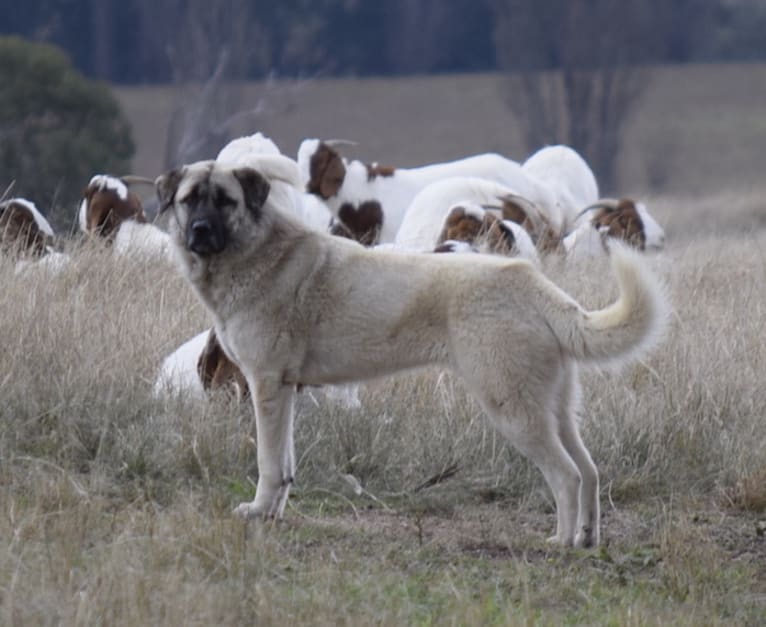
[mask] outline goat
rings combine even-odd
[[[621,239],[639,250],[659,250],[664,247],[665,239],[664,230],[649,213],[643,203],[638,203],[628,198],[616,199],[604,199],[583,209],[575,220],[573,228],[562,241],[568,257],[579,257],[600,255],[608,251],[608,239]]]
[[[198,400],[203,400],[216,391],[225,390],[229,392],[240,402],[247,401],[250,397],[248,384],[241,370],[225,353],[218,339],[213,327],[192,337],[163,359],[153,387],[155,397],[159,398],[167,394],[183,396]],[[326,398],[349,408],[359,407],[358,385],[337,385],[321,387]]]
[[[550,212],[550,217],[560,228],[562,232],[571,228],[577,214],[582,209],[596,202],[599,198],[598,184],[592,170],[583,158],[573,149],[564,145],[553,145],[541,148],[530,156],[521,166],[523,172],[549,189],[554,197],[555,212]]]
[[[45,256],[54,237],[54,231],[47,220],[31,201],[21,198],[11,198],[0,203],[0,247],[7,253],[23,257],[28,256],[39,258]]]
[[[493,181],[476,177],[451,177],[428,185],[416,195],[407,210],[395,238],[394,243],[402,249],[417,250],[431,250],[437,245],[446,218],[456,204],[471,203],[497,209],[503,219],[512,221],[522,226],[528,233],[532,240],[540,246],[541,251],[545,252],[560,239],[560,234],[554,229],[545,213],[539,209],[537,204],[528,200],[514,189]]]
[[[249,165],[253,159],[266,154],[280,155],[282,154],[275,142],[260,132],[237,138],[229,142],[218,154],[216,158],[216,162],[245,167]],[[306,225],[321,231],[327,231],[330,226],[333,217],[324,203],[314,195],[291,188],[291,193],[293,197],[292,207],[297,217]]]
[[[477,252],[521,257],[539,265],[539,258],[536,247],[527,231],[519,224],[511,220],[504,220],[493,212],[482,207],[475,203],[465,202],[452,206],[445,220],[433,252]]]
[[[139,223],[148,223],[141,201],[135,193],[130,191],[126,183],[120,178],[105,174],[94,175],[84,190],[78,213],[78,219],[80,230],[87,234],[97,234],[109,240],[113,239],[121,224],[129,219]]]
[[[246,381],[237,366],[226,356],[217,340],[214,329],[209,329],[196,335],[184,343],[163,360],[154,385],[155,396],[160,396],[164,393],[184,394],[199,399],[205,398],[212,390],[226,388],[230,389],[238,399],[245,399],[249,393]]]
[[[324,201],[332,214],[342,223],[350,237],[369,245],[394,241],[404,218],[417,194],[428,185],[442,179],[460,176],[475,176],[502,183],[541,206],[553,205],[555,199],[545,186],[525,174],[519,164],[498,154],[492,153],[481,154],[454,161],[407,169],[363,163],[357,160],[348,161],[341,156],[332,143],[315,139],[305,139],[298,149],[298,164],[306,190]]]
[[[36,269],[57,274],[70,260],[69,255],[55,251],[53,247],[54,231],[47,220],[31,201],[20,198],[13,198],[0,203],[0,249],[16,258],[15,273],[18,274],[29,269]]]
[[[152,224],[148,220],[139,197],[128,188],[128,182],[145,181],[138,177],[126,177],[120,178],[105,174],[100,174],[92,177],[84,191],[78,213],[78,221],[80,229],[85,234],[99,236],[109,243],[113,243],[115,252],[120,255],[137,255],[145,257],[158,256],[168,258],[170,254],[168,235],[163,230]]]

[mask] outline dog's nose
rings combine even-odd
[[[204,218],[195,220],[190,224],[190,230],[193,237],[203,238],[209,236],[212,230],[212,225],[209,219]]]
[[[207,218],[198,218],[189,223],[187,230],[187,245],[189,249],[199,254],[204,255],[219,252],[222,248],[223,243],[220,234],[211,220]]]

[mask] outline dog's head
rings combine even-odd
[[[177,245],[201,257],[207,257],[222,253],[236,241],[253,240],[264,217],[264,209],[273,191],[273,183],[280,182],[298,186],[297,167],[293,161],[280,155],[265,155],[252,159],[249,167],[237,167],[214,161],[202,161],[181,167],[158,177],[155,184],[160,204],[159,213],[172,209],[176,220],[171,222],[171,232]]]

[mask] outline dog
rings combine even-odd
[[[180,270],[212,315],[222,349],[243,371],[252,395],[256,415],[258,479],[254,501],[240,504],[234,512],[245,517],[281,517],[294,476],[293,415],[295,388],[360,381],[432,365],[452,369],[479,401],[494,426],[541,470],[556,500],[557,532],[550,540],[565,545],[591,547],[599,544],[599,481],[597,469],[580,437],[577,416],[580,393],[577,364],[621,364],[644,353],[660,336],[668,316],[667,298],[659,282],[633,252],[618,246],[612,247],[612,265],[620,290],[617,300],[603,309],[587,311],[527,261],[483,255],[445,255],[371,251],[350,240],[311,230],[291,216],[289,187],[299,182],[294,161],[281,156],[262,156],[243,168],[207,161],[186,165],[158,177],[155,183],[161,210],[171,212],[170,237]]]

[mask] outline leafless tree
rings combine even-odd
[[[498,64],[505,72],[509,106],[520,121],[529,151],[549,143],[567,143],[582,153],[595,169],[602,189],[613,188],[622,129],[647,82],[646,64],[654,59],[663,40],[660,18],[666,14],[661,0],[649,0],[639,3],[623,3],[610,0],[492,0],[496,28],[494,34]]]
[[[238,128],[253,128],[267,106],[268,86],[255,102],[245,100],[242,79],[255,68],[268,68],[270,63],[266,32],[259,24],[256,10],[257,3],[246,0],[170,0],[161,4],[151,0],[143,0],[139,3],[147,48],[157,54],[168,64],[176,94],[176,103],[168,129],[164,160],[167,167],[215,156],[221,146],[235,134]]]

